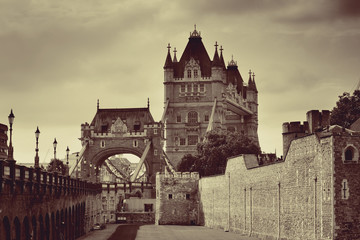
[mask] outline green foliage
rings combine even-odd
[[[56,172],[63,175],[66,175],[68,168],[61,160],[57,159],[52,159],[50,163],[48,164],[47,169],[48,172]]]
[[[348,93],[344,91],[343,95],[339,96],[339,99],[336,104],[331,113],[330,120],[330,124],[333,125],[338,125],[343,127],[348,128],[359,118],[360,118],[360,92],[359,90],[355,90],[352,96]]]
[[[205,136],[207,141],[197,144],[197,154],[194,156],[190,154],[185,155],[182,159],[178,166],[178,171],[195,171],[199,172],[201,176],[206,176],[219,174],[223,174],[225,171],[227,159],[234,156],[242,154],[260,154],[260,148],[251,140],[247,137],[237,132],[219,131],[214,130],[209,132]]]

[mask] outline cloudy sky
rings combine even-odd
[[[304,121],[306,111],[313,109],[332,109],[341,93],[354,91],[360,78],[360,0],[318,0],[314,1],[292,0],[251,0],[199,1],[181,0],[174,1],[160,0],[151,1],[139,0],[120,1],[70,0],[55,1],[37,0],[0,0],[0,122],[7,124],[10,108],[14,110],[15,118],[13,138],[15,159],[19,162],[32,162],[34,158],[35,138],[34,134],[36,127],[40,127],[40,162],[49,161],[53,154],[52,143],[55,136],[58,142],[58,157],[64,157],[66,146],[73,152],[80,150],[80,124],[91,121],[96,111],[96,100],[100,99],[100,108],[145,107],[150,97],[151,112],[156,120],[160,120],[163,109],[163,69],[168,43],[177,48],[179,58],[187,43],[189,35],[196,24],[211,58],[213,57],[215,40],[224,47],[225,62],[230,61],[233,54],[243,78],[247,79],[249,69],[254,70],[259,93],[259,135],[262,151],[282,153],[281,125],[284,121]]]

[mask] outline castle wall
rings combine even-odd
[[[331,136],[320,139],[313,135],[293,140],[285,161],[276,163],[262,167],[254,167],[255,156],[251,155],[239,156],[228,160],[225,175],[203,178],[199,181],[200,209],[200,215],[203,215],[204,226],[238,232],[259,237],[267,236],[273,239],[319,239],[332,238],[333,234],[332,181],[332,167],[333,157]]]
[[[198,189],[199,173],[185,173],[177,172],[174,174],[165,174],[157,173],[156,180],[156,206],[155,223],[160,225],[165,224],[193,225],[198,224]]]

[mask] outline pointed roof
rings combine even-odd
[[[177,49],[176,51],[176,46],[173,51],[174,52],[174,56],[173,61],[174,63],[178,62],[176,55]]]
[[[172,58],[171,57],[170,50],[171,46],[170,48],[170,42],[167,47],[168,48],[168,52],[166,60],[164,65],[164,69],[168,68],[172,68],[173,66]]]
[[[256,92],[256,93],[258,92],[257,89],[255,81],[255,73],[250,70],[249,73],[248,88],[248,90],[251,90]]]
[[[209,77],[211,76],[211,61],[209,56],[202,41],[202,39],[199,32],[198,33],[196,29],[190,34],[189,40],[182,55],[178,63],[173,63],[174,67],[174,77],[177,78],[183,78],[184,76],[184,71],[186,63],[190,61],[191,57],[192,58],[199,63],[202,76]]]
[[[224,49],[223,50],[222,46],[220,46],[220,59],[221,65],[225,71],[226,68],[223,56],[223,53],[222,53]]]
[[[217,48],[218,46],[217,41],[214,46],[215,46],[215,50],[214,57],[212,63],[212,67],[221,67],[221,62],[219,57]]]
[[[238,68],[236,61],[235,62],[232,55],[232,60],[228,63],[227,70],[227,84],[232,83],[233,85],[237,85],[237,89],[238,93],[242,91],[243,87],[243,82],[244,82]]]

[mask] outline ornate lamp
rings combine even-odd
[[[10,139],[9,144],[8,157],[7,161],[12,162],[10,161],[15,161],[13,157],[13,153],[12,138],[12,127],[14,120],[15,117],[11,108],[11,112],[8,117],[10,128]]]
[[[35,159],[35,163],[34,167],[37,168],[39,168],[39,161],[38,150],[39,152],[38,145],[38,141],[40,133],[38,126],[37,129],[35,133],[36,141],[36,150],[35,148],[36,154]]]

